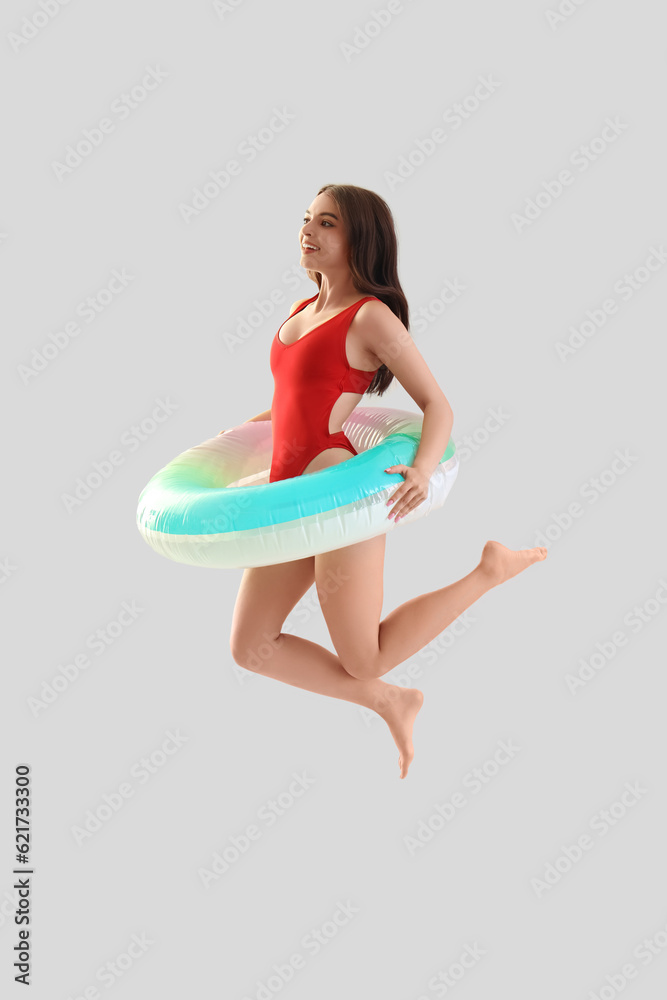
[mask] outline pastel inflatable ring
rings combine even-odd
[[[153,476],[140,495],[137,513],[138,530],[157,553],[178,562],[210,568],[241,568],[277,564],[336,549],[387,532],[422,517],[443,505],[458,473],[458,459],[452,439],[430,479],[428,498],[397,522],[388,516],[387,500],[403,480],[401,473],[385,473],[385,468],[398,464],[411,465],[420,441],[423,415],[401,410],[376,407],[356,407],[342,428],[359,454],[320,471],[269,483],[272,448],[272,421],[249,421],[181,453]]]

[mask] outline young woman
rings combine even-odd
[[[318,287],[318,294],[293,306],[271,344],[270,363],[275,383],[272,407],[250,420],[272,420],[273,452],[269,481],[310,474],[357,454],[341,427],[365,393],[382,395],[395,376],[424,413],[422,436],[412,466],[396,465],[385,470],[404,477],[387,503],[387,516],[397,521],[427,498],[429,480],[447,446],[453,423],[452,409],[408,332],[408,305],[397,274],[397,242],[392,215],[386,202],[374,192],[350,185],[324,185],[308,209],[299,232],[301,264]],[[459,581],[408,600],[381,620],[385,533],[367,540],[314,556],[275,565],[244,569],[233,617],[230,646],[235,662],[291,685],[374,709],[386,722],[399,751],[400,778],[406,777],[413,755],[412,726],[424,699],[421,691],[387,683],[379,678],[427,645],[486,592],[547,556],[545,547],[513,551],[495,541],[486,541],[478,565]],[[284,620],[315,581],[322,609],[336,654],[305,638],[281,632]],[[252,655],[269,641],[272,652],[267,658]]]

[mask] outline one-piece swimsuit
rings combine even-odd
[[[377,297],[365,296],[320,324],[291,344],[282,343],[279,336],[283,323],[275,335],[270,352],[270,365],[274,380],[274,393],[271,410],[273,449],[269,483],[301,475],[309,463],[323,450],[334,447],[344,448],[354,455],[359,454],[343,431],[329,432],[330,414],[337,399],[343,392],[364,393],[373,380],[377,370],[360,370],[349,365],[346,352],[346,337],[352,318],[363,303]],[[315,295],[297,307],[288,319],[319,296]]]

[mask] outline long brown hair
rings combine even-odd
[[[363,295],[372,295],[384,301],[409,331],[409,310],[407,300],[400,283],[397,268],[398,249],[393,217],[388,204],[373,191],[352,185],[325,184],[317,193],[326,193],[336,202],[345,227],[350,248],[348,263],[355,288]],[[376,373],[366,392],[382,395],[394,379],[394,375],[384,363]],[[308,270],[307,275],[321,287],[321,272]]]

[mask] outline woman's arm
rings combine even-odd
[[[384,302],[374,301],[364,305],[368,318],[363,324],[360,331],[365,345],[395,376],[422,411],[424,416],[420,442],[411,467],[421,470],[429,479],[447,448],[453,424],[453,411],[447,399],[409,332],[401,321]]]
[[[271,420],[271,408],[249,419],[244,422],[251,422],[263,420]]]
[[[263,420],[271,420],[271,408],[249,419],[244,422],[251,422]],[[222,434],[226,432],[224,430],[218,433]]]
[[[449,441],[453,424],[453,412],[447,400],[443,396],[442,400],[432,399],[427,402],[423,408],[424,417],[420,441],[412,464],[414,468],[421,469],[429,479],[440,462]]]

